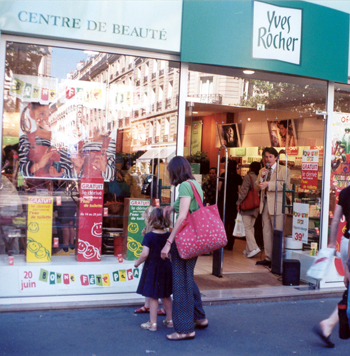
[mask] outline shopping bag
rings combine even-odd
[[[176,246],[179,254],[182,259],[189,259],[218,249],[226,246],[227,242],[226,232],[218,210],[217,205],[204,206],[195,185],[190,180],[189,182],[192,188],[199,207],[197,211],[188,214],[185,220],[184,219],[176,234],[175,239]]]
[[[306,275],[314,279],[318,280],[322,280],[325,276],[328,271],[332,261],[333,261],[335,250],[335,248],[328,248],[328,247],[320,250],[316,258],[306,273]]]
[[[236,217],[234,230],[232,235],[236,237],[244,237],[245,235],[245,231],[243,222],[242,217],[240,213],[237,213],[237,217]]]

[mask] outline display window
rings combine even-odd
[[[109,272],[106,282],[101,271],[102,284],[135,277],[131,266],[142,250],[143,211],[151,204],[165,205],[170,203],[170,186],[167,174],[167,163],[176,153],[179,79],[179,64],[159,54],[152,58],[135,51],[130,55],[126,52],[118,53],[79,46],[73,49],[41,41],[8,39],[2,36],[5,65],[3,95],[1,196],[0,201],[0,256],[2,265],[12,264],[31,267],[30,262],[63,265],[81,262],[129,263],[131,267]],[[43,267],[30,272],[37,287],[40,279],[50,278],[50,268]],[[56,274],[64,273],[64,268],[53,272],[56,286],[60,283]],[[78,285],[90,284],[88,275],[87,282],[82,278]],[[92,271],[94,281],[93,286],[97,285],[96,273]]]
[[[219,186],[213,183],[212,176],[217,172],[218,177],[224,177],[226,159],[224,151],[227,147],[227,163],[233,160],[237,162],[237,173],[243,178],[247,173],[252,162],[258,162],[262,167],[264,163],[262,155],[264,147],[274,147],[279,153],[278,159],[281,165],[287,165],[290,171],[290,185],[286,186],[285,202],[289,207],[285,208],[284,229],[286,258],[296,258],[302,260],[307,256],[316,254],[321,245],[320,220],[321,216],[322,184],[327,92],[327,83],[320,80],[238,69],[198,65],[192,64],[189,69],[188,97],[185,133],[184,155],[189,159],[205,190],[210,186],[217,186],[219,210],[223,216],[223,184],[219,179]],[[237,213],[236,204],[238,192],[233,193],[231,188],[227,187],[225,226],[229,241],[234,240],[234,251],[224,251],[223,266],[223,273],[258,271],[255,262],[264,256],[260,254],[249,260],[243,253],[247,248],[245,238],[233,238],[234,223]],[[255,237],[258,247],[263,250],[262,228],[259,215],[256,220]],[[307,218],[299,228],[295,221],[295,213]],[[341,140],[347,136],[343,129]],[[221,158],[218,165],[218,153],[220,149]],[[344,101],[343,97],[338,99],[339,105]]]

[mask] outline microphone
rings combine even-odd
[[[265,166],[268,171],[270,168],[269,166],[271,165],[268,163],[267,162]],[[267,173],[264,178],[263,182],[265,182],[267,179],[268,173]]]

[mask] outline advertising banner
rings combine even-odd
[[[343,188],[349,185],[350,181],[350,114],[334,112],[333,115],[332,138],[332,142],[331,171],[331,186]]]
[[[51,262],[52,233],[52,226],[53,204],[53,197],[28,197],[28,209],[27,232],[26,262]]]
[[[308,237],[309,215],[309,204],[295,203],[293,204],[293,208],[294,214],[293,212],[292,233],[292,237],[297,241],[302,241],[303,243],[307,243],[308,241]]]
[[[318,150],[303,150],[302,160],[301,179],[301,189],[313,190],[317,190],[318,180],[318,170],[319,154]]]
[[[103,178],[106,182],[114,179],[114,161],[116,146],[116,130],[107,129],[105,104],[107,103],[106,84],[82,81],[65,80],[57,87],[57,79],[34,76],[14,74],[12,80],[11,93],[21,99],[20,106],[19,157],[19,170],[25,178],[30,178],[30,186],[34,186],[40,182],[35,183],[35,179],[75,179],[80,177],[89,178]],[[91,109],[94,109],[90,121]],[[44,91],[49,94],[43,96]]]
[[[103,179],[81,179],[80,194],[79,223],[76,253],[77,261],[101,261],[102,230],[103,197],[104,189],[104,183]]]
[[[143,216],[144,211],[151,205],[150,200],[140,199],[129,199],[128,209],[127,238],[127,243],[126,256],[123,256],[128,260],[133,260],[137,259],[140,255],[142,251],[142,245],[141,245],[143,238],[142,231],[145,226],[145,222]]]

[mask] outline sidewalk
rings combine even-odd
[[[191,356],[195,355],[208,356],[216,355],[221,356],[293,356],[343,356],[349,354],[350,340],[340,340],[338,334],[338,326],[334,328],[331,339],[336,344],[332,350],[328,349],[319,337],[312,332],[313,327],[333,311],[339,298],[320,299],[266,303],[248,303],[205,306],[206,315],[209,321],[209,327],[203,330],[196,329],[195,339],[178,342],[167,341],[166,335],[174,331],[162,324],[163,317],[158,317],[158,329],[155,333],[140,329],[140,325],[149,320],[149,314],[134,314],[134,307],[117,308],[113,307],[39,311],[26,312],[0,313],[0,356],[18,355],[25,356],[113,356],[118,355],[127,356],[144,355]]]
[[[142,305],[144,298],[135,293],[121,293],[119,294],[105,294],[54,296],[36,297],[14,298],[0,298],[0,312],[28,311],[49,310],[56,310],[90,308],[133,307]],[[248,288],[205,290],[201,292],[204,305],[224,304],[253,303],[270,302],[330,298],[336,298],[340,299],[344,290],[343,288],[330,288],[319,290],[311,289],[305,284],[300,286],[283,286]],[[10,304],[14,299],[17,304]]]

